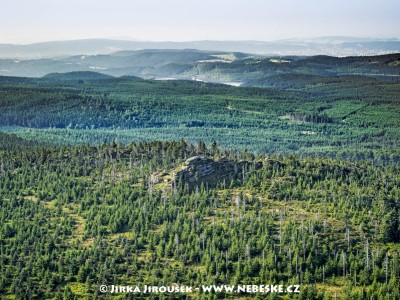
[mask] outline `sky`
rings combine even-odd
[[[128,39],[152,41],[234,40],[254,40],[267,41],[296,38],[309,38],[327,36],[346,36],[384,38],[400,38],[400,0],[218,0],[95,0],[0,0],[0,43],[18,43],[23,44],[43,41],[100,38]]]

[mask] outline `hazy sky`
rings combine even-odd
[[[0,0],[0,43],[27,43],[41,41],[89,38],[131,38],[141,40],[168,40],[179,41],[202,40],[272,40],[301,37],[341,36],[380,37],[400,37],[400,0],[226,0],[109,0]]]

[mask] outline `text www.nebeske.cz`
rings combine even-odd
[[[290,285],[285,287],[284,285],[210,285],[198,287],[184,286],[173,285],[171,286],[150,286],[146,285],[140,286],[114,285],[109,286],[103,285],[99,288],[102,293],[175,293],[194,293],[198,292],[209,293],[300,293],[300,285]]]

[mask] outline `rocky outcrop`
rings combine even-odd
[[[245,161],[232,161],[225,158],[218,160],[214,160],[205,156],[195,156],[186,160],[181,170],[176,174],[175,179],[177,181],[183,181],[188,184],[190,189],[203,183],[209,187],[214,187],[219,183],[224,181],[228,185],[232,179],[237,180],[243,180],[249,171],[261,168],[262,163],[256,163]]]

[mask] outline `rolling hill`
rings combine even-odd
[[[400,141],[398,130],[400,117],[399,104],[399,82],[395,77],[347,76],[296,74],[291,73],[263,78],[255,84],[269,88],[249,87],[235,87],[221,84],[182,80],[147,80],[133,76],[113,77],[102,74],[87,71],[59,74],[51,74],[41,78],[0,77],[0,129],[16,133],[21,137],[59,144],[95,143],[116,140],[124,143],[129,141],[185,139],[193,143],[201,139],[210,144],[214,139],[227,148],[269,153],[291,153],[360,159],[370,158],[375,160],[395,162],[399,160],[398,148]],[[383,59],[382,68],[389,68],[386,63],[394,58]]]
[[[0,75],[9,76],[41,77],[51,73],[80,72],[94,71],[113,76],[138,76],[147,79],[183,79],[196,80],[236,85],[259,86],[268,86],[268,78],[272,76],[279,76],[287,74],[318,75],[328,76],[351,75],[362,75],[386,78],[395,77],[400,77],[400,54],[392,54],[376,56],[350,57],[341,58],[326,56],[298,57],[299,56],[272,57],[256,56],[238,52],[225,52],[188,50],[154,50],[124,51],[106,55],[83,55],[57,59],[14,60],[6,59],[0,60]]]

